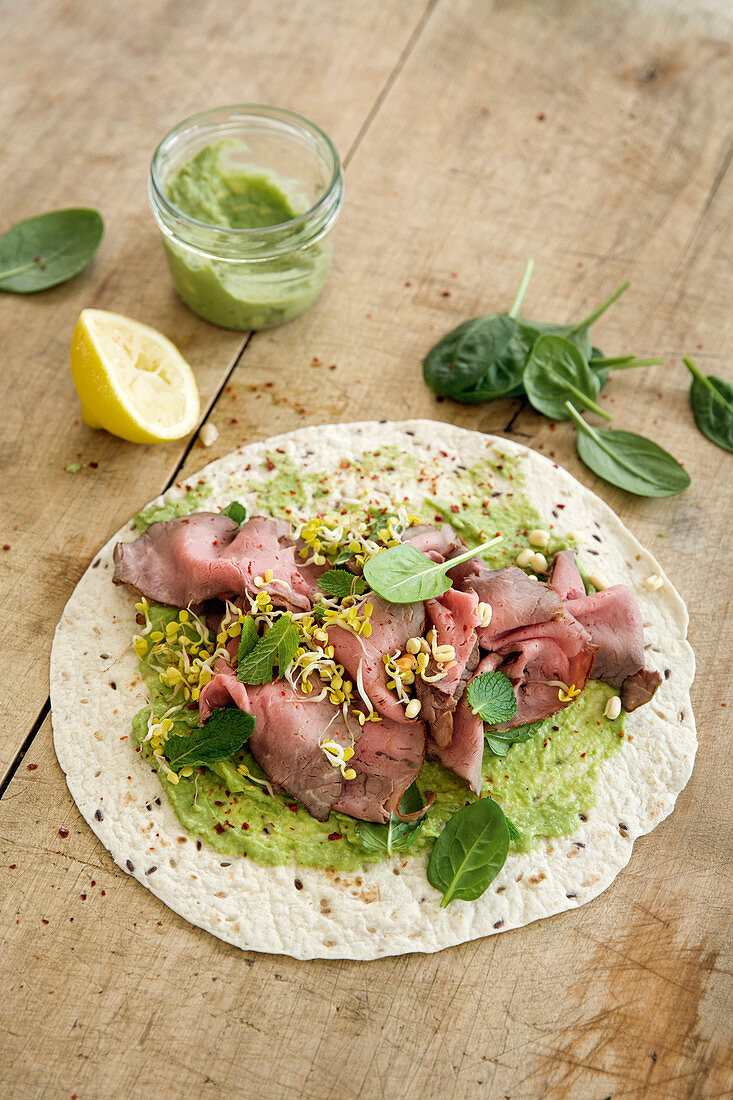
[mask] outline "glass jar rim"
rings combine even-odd
[[[326,132],[310,119],[292,110],[264,104],[233,104],[209,109],[187,117],[166,133],[156,148],[150,165],[150,187],[152,195],[157,203],[177,220],[194,228],[224,235],[231,239],[255,239],[266,240],[269,235],[275,236],[288,229],[297,229],[331,207],[334,203],[339,204],[343,175],[340,157],[335,145]],[[160,182],[158,170],[160,159],[169,146],[190,128],[218,117],[225,116],[228,112],[247,113],[253,118],[275,119],[291,124],[294,128],[311,137],[315,136],[330,155],[332,166],[331,178],[322,196],[315,204],[293,218],[273,225],[257,228],[232,228],[202,221],[191,216],[169,200]]]

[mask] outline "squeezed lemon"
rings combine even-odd
[[[154,329],[125,316],[102,310],[86,309],[81,313],[73,334],[70,353],[72,378],[82,404],[82,418],[91,428],[103,428],[115,435],[132,442],[145,443],[167,442],[184,436],[193,430],[199,417],[200,403],[197,385],[191,368],[171,341]]]

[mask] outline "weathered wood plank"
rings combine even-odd
[[[666,1099],[725,1095],[733,1089],[730,868],[733,842],[724,661],[732,643],[724,593],[731,497],[720,499],[731,458],[697,435],[688,411],[681,353],[698,353],[702,366],[724,374],[731,340],[730,171],[726,169],[730,47],[724,20],[714,9],[555,3],[493,6],[464,0],[437,5],[352,159],[334,275],[321,302],[298,323],[254,338],[212,416],[223,434],[211,452],[192,451],[186,471],[243,441],[313,422],[421,414],[485,430],[512,428],[518,439],[546,450],[599,491],[657,554],[689,602],[700,670],[693,694],[702,741],[695,773],[672,818],[638,844],[628,870],[593,904],[527,928],[430,956],[411,956],[368,963],[308,963],[238,952],[187,926],[113,866],[79,816],[66,792],[45,723],[0,805],[0,930],[8,1041],[0,1050],[0,1082],[26,1097],[225,1094],[334,1098],[425,1095],[554,1098],[622,1095]],[[687,463],[694,483],[684,496],[663,502],[634,501],[595,480],[574,457],[572,434],[506,402],[470,409],[435,402],[419,381],[419,359],[440,332],[475,312],[509,305],[526,255],[538,260],[527,308],[537,316],[583,312],[628,276],[635,285],[597,330],[607,351],[664,352],[665,368],[617,375],[607,395],[618,425],[652,435]]]
[[[0,295],[0,329],[4,332],[1,396],[4,420],[0,498],[2,565],[0,606],[7,621],[23,620],[12,647],[0,656],[0,708],[5,717],[0,743],[0,778],[14,757],[48,696],[47,665],[53,627],[71,590],[97,548],[140,504],[162,490],[184,454],[186,443],[140,447],[91,430],[79,422],[79,405],[68,371],[68,347],[79,310],[92,305],[133,316],[169,334],[194,367],[205,408],[222,385],[242,345],[242,336],[202,323],[176,300],[146,196],[148,166],[154,147],[167,129],[189,113],[217,103],[277,101],[317,118],[347,154],[425,10],[425,0],[413,0],[397,6],[335,7],[326,0],[296,6],[283,0],[257,0],[234,7],[188,1],[179,3],[132,4],[119,7],[51,2],[8,7],[0,15],[0,63],[5,89],[0,112],[7,153],[18,170],[3,173],[2,224],[56,207],[96,204],[106,218],[106,236],[91,268],[69,284],[37,296]],[[86,465],[76,476],[64,471],[75,460]],[[17,669],[23,668],[24,691],[16,688]]]

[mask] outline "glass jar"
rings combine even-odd
[[[343,200],[343,175],[338,151],[325,133],[308,119],[288,110],[265,106],[242,105],[213,109],[184,120],[163,138],[152,159],[149,184],[150,205],[162,235],[174,283],[183,301],[201,317],[222,327],[239,330],[261,329],[285,322],[301,314],[321,293],[330,265],[332,249],[331,233]]]

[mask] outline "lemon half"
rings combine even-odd
[[[115,435],[132,442],[145,443],[163,442],[180,438],[193,430],[199,417],[200,403],[197,385],[191,368],[171,341],[154,329],[125,316],[97,309],[85,309],[81,313],[73,334],[70,353],[72,378],[82,404],[82,418],[91,428],[103,428]]]

